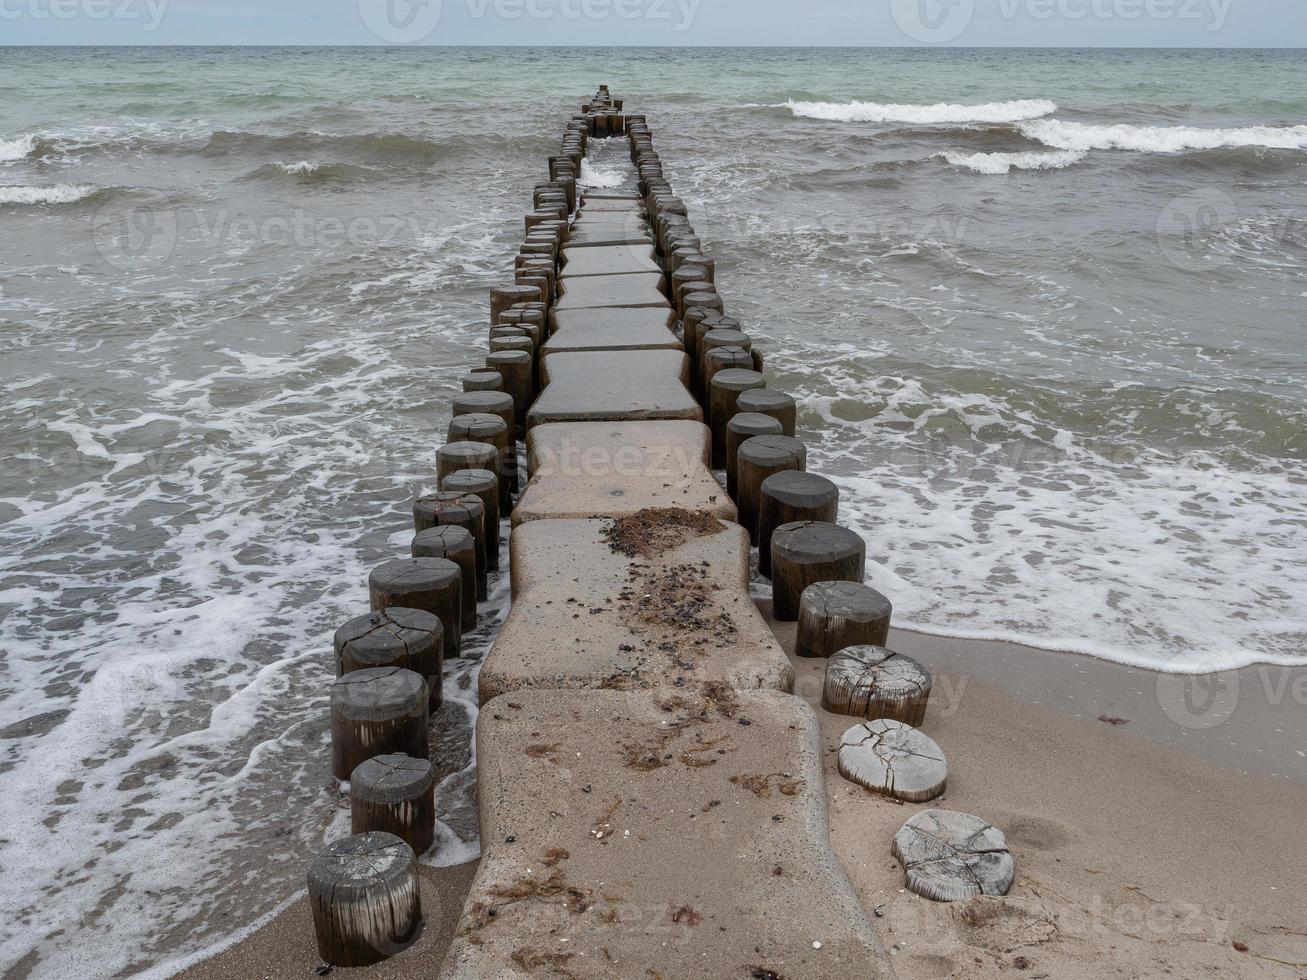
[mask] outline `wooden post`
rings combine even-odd
[[[462,571],[456,564],[446,559],[417,558],[392,560],[375,568],[369,577],[369,590],[373,611],[396,607],[425,610],[438,617],[442,623],[446,659],[457,658],[461,652]]]
[[[363,967],[380,963],[414,943],[422,928],[417,859],[411,847],[399,838],[382,832],[336,840],[312,861],[306,878],[319,955],[328,965],[345,968]]]
[[[760,389],[741,397],[740,410],[771,416],[781,422],[785,435],[793,437],[796,431],[797,407],[794,399],[788,394],[770,389]]]
[[[472,533],[464,527],[451,525],[431,528],[418,533],[411,544],[412,558],[441,558],[452,561],[459,566],[462,573],[462,627],[465,633],[475,628],[478,621],[478,609],[477,556],[475,539]]]
[[[496,571],[500,569],[500,518],[501,509],[498,480],[491,471],[483,469],[472,469],[453,473],[444,478],[441,489],[446,492],[457,493],[465,497],[474,496],[482,502],[485,516],[485,546],[488,570]]]
[[[511,502],[511,493],[517,489],[516,442],[510,428],[500,416],[487,413],[479,413],[474,415],[458,416],[451,421],[447,431],[448,443],[469,442],[485,443],[495,446],[498,452],[498,459],[493,469],[500,476],[501,499]]]
[[[822,703],[827,711],[870,719],[887,718],[917,727],[923,724],[933,683],[930,673],[919,662],[882,647],[871,645],[855,645],[841,650],[832,655],[826,666]]]
[[[420,856],[431,848],[435,839],[435,775],[433,766],[429,761],[402,755],[383,755],[365,761],[354,770],[350,778],[351,829],[354,834],[385,832],[401,838]]]
[[[337,630],[334,639],[337,677],[362,670],[393,667],[410,670],[426,679],[433,699],[431,710],[440,708],[444,652],[443,626],[438,617],[426,611],[406,608],[388,608],[352,620]]]
[[[347,780],[360,763],[378,754],[401,753],[420,758],[428,758],[427,732],[430,694],[425,679],[413,671],[391,667],[356,671],[340,677],[331,689],[332,770],[337,779]]]
[[[855,582],[822,582],[807,587],[801,597],[796,646],[796,654],[801,657],[828,658],[849,646],[866,645],[883,647],[887,644],[892,610],[890,600],[871,587]]]
[[[741,392],[766,385],[763,376],[750,370],[732,369],[717,372],[712,378],[710,395],[708,401],[708,413],[712,439],[712,465],[716,470],[726,465],[726,432],[729,421],[738,413],[737,402]]]
[[[464,393],[488,391],[497,392],[503,392],[503,380],[501,375],[497,372],[487,369],[473,371],[464,375],[461,380]]]
[[[758,527],[761,505],[761,485],[768,477],[779,472],[806,469],[806,447],[799,440],[783,436],[758,436],[743,442],[737,451],[736,466],[738,520],[749,533],[753,544],[758,542]]]
[[[533,358],[524,352],[516,351],[504,351],[489,354],[486,358],[486,366],[500,373],[504,381],[504,390],[513,398],[517,431],[525,431],[527,412],[534,398],[534,383]]]
[[[484,601],[488,595],[485,514],[484,507],[479,498],[468,498],[456,493],[439,492],[419,499],[414,506],[414,530],[419,533],[432,528],[450,526],[462,527],[473,536],[476,553],[477,599]]]
[[[538,301],[542,299],[539,288],[515,284],[492,288],[490,295],[490,321],[492,325],[497,324],[500,313],[517,303],[534,300]]]
[[[774,530],[782,525],[805,521],[835,523],[838,515],[839,490],[833,482],[819,475],[800,471],[787,471],[774,474],[763,481],[760,491],[759,530],[759,573],[767,577],[771,575],[770,544]]]
[[[809,585],[827,581],[862,581],[865,573],[865,543],[859,535],[846,528],[830,523],[800,522],[781,526],[773,533],[772,544],[773,617],[780,621],[795,621],[798,617],[801,595]]]
[[[727,477],[727,492],[732,499],[738,499],[738,485],[736,472],[738,451],[741,444],[749,439],[759,436],[774,435],[783,435],[781,423],[773,418],[755,413],[738,413],[727,423],[725,469]]]
[[[738,347],[716,347],[707,352],[701,365],[699,375],[699,397],[702,404],[710,404],[713,380],[718,373],[729,370],[737,370],[748,371],[761,377],[761,373],[753,371],[753,362],[749,353]]]
[[[497,472],[500,458],[500,451],[494,444],[478,442],[450,442],[440,447],[437,452],[437,481],[442,484],[447,477],[460,471],[472,469]]]

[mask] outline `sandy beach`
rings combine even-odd
[[[945,749],[951,772],[948,792],[932,805],[903,805],[868,793],[843,779],[835,770],[835,748],[853,720],[820,709],[822,662],[792,657],[795,626],[771,622],[796,667],[796,690],[818,713],[828,758],[826,785],[833,846],[902,978],[991,977],[1071,978],[1238,977],[1297,980],[1307,975],[1307,856],[1264,843],[1293,839],[1307,809],[1307,790],[1290,735],[1301,711],[1293,702],[1259,703],[1256,667],[1246,670],[1240,705],[1220,727],[1182,730],[1153,695],[1164,675],[1003,643],[959,641],[896,630],[890,645],[932,667],[936,683],[924,729]],[[950,905],[930,902],[904,891],[902,870],[888,852],[891,836],[914,812],[934,805],[976,813],[1004,829],[1017,860],[1018,878],[1010,895]],[[188,980],[304,977],[319,966],[307,904],[302,899],[258,932],[224,952],[179,974]],[[453,932],[476,865],[424,870],[425,933],[415,946],[388,963],[350,974],[402,980],[435,975]]]

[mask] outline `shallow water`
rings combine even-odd
[[[485,293],[507,270],[533,183],[577,100],[603,80],[651,119],[670,174],[719,264],[721,291],[766,353],[772,385],[799,395],[812,466],[842,484],[844,518],[868,537],[872,582],[893,598],[899,624],[964,636],[1003,637],[1177,671],[1307,660],[1307,344],[1306,104],[1301,52],[579,51],[417,50],[0,50],[0,454],[0,780],[12,812],[0,848],[0,967],[21,976],[109,975],[165,963],[247,926],[299,889],[308,853],[341,830],[340,792],[324,765],[330,632],[364,608],[366,570],[408,548],[409,502],[429,484],[459,374],[483,353]],[[475,715],[475,658],[450,670],[439,732],[445,861],[463,860],[476,849],[468,734]],[[471,648],[483,653],[506,595],[503,584]]]

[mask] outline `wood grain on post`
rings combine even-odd
[[[867,645],[884,647],[887,642],[893,605],[884,595],[864,584],[852,582],[820,582],[806,588],[801,598],[796,645],[796,655],[807,658],[829,658],[839,651],[851,646]]]
[[[908,890],[934,901],[961,901],[981,895],[1000,896],[1007,894],[1015,880],[1015,860],[1009,849],[1004,834],[987,821],[973,815],[959,812],[931,809],[917,814],[907,820],[894,837],[891,852],[904,866]]]
[[[430,850],[435,840],[435,770],[428,760],[400,754],[377,756],[360,764],[350,777],[351,831],[355,834],[386,832],[401,838],[420,856]]]
[[[756,546],[758,538],[762,483],[773,474],[793,470],[806,470],[806,446],[800,441],[790,437],[772,435],[752,437],[740,445],[736,457],[736,479],[739,522],[750,534],[751,542]]]
[[[308,893],[319,954],[324,962],[334,967],[351,968],[375,965],[404,950],[418,938],[422,927],[417,860],[412,848],[401,839],[388,833],[374,833],[337,840],[311,862],[307,877]]]
[[[758,544],[760,574],[771,577],[770,543],[775,529],[783,525],[806,521],[829,523],[835,523],[838,516],[839,490],[832,481],[819,475],[800,471],[788,471],[774,474],[763,481],[760,491]]]
[[[500,555],[500,524],[499,517],[501,510],[498,479],[490,470],[474,469],[452,473],[443,480],[441,488],[444,492],[459,493],[465,497],[474,496],[481,500],[486,515],[484,531],[487,566],[490,571],[497,571],[501,568]]]
[[[500,457],[500,450],[494,444],[477,442],[450,442],[440,447],[437,452],[437,481],[442,484],[446,477],[458,472],[471,469],[497,471]]]
[[[425,496],[416,501],[413,508],[415,532],[420,533],[433,528],[451,526],[462,527],[473,537],[476,554],[477,599],[484,601],[488,593],[488,560],[486,552],[486,527],[484,507],[479,498],[465,496],[455,493],[441,492]]]
[[[794,436],[796,431],[797,407],[794,399],[786,393],[770,389],[760,389],[741,399],[740,410],[771,416],[781,422],[785,436]]]
[[[749,371],[762,377],[760,373],[753,371],[753,361],[749,354],[741,348],[733,347],[717,347],[707,352],[699,372],[699,397],[702,404],[706,405],[710,403],[713,380],[719,372],[729,370],[738,370]]]
[[[440,706],[444,652],[443,625],[437,616],[424,610],[392,607],[353,619],[337,630],[334,636],[334,646],[337,677],[362,670],[393,667],[410,670],[426,679],[435,700],[431,706],[433,710]]]
[[[490,322],[492,326],[498,323],[500,314],[514,305],[526,301],[538,301],[542,299],[539,289],[535,287],[516,284],[492,288],[490,295]]]
[[[458,565],[446,559],[412,558],[389,561],[374,569],[369,578],[369,589],[372,608],[377,611],[392,607],[420,609],[439,617],[443,628],[445,655],[446,660],[460,656],[462,629],[462,572]]]
[[[411,545],[411,553],[413,558],[441,558],[452,561],[459,566],[462,573],[462,627],[465,633],[475,628],[478,621],[478,608],[477,555],[475,537],[466,527],[450,525],[430,528],[417,534]]]
[[[498,452],[498,460],[493,468],[500,478],[501,497],[511,502],[511,493],[517,489],[516,443],[511,429],[500,416],[487,413],[479,413],[474,415],[458,416],[451,421],[447,431],[448,443],[469,442],[486,443],[495,446]]]
[[[870,719],[886,718],[917,727],[923,723],[932,686],[932,678],[927,669],[915,660],[879,646],[859,645],[845,648],[833,654],[826,666],[822,704],[827,711]]]
[[[778,421],[770,417],[754,413],[737,413],[727,425],[725,470],[727,477],[727,494],[733,499],[738,499],[737,464],[738,451],[741,444],[754,437],[772,435],[782,435],[782,426]]]
[[[700,290],[693,292],[687,292],[683,294],[682,299],[683,309],[688,309],[692,307],[699,307],[724,313],[724,304],[721,298],[715,291]]]
[[[773,587],[773,616],[780,621],[797,621],[802,592],[813,583],[829,581],[862,581],[865,573],[865,543],[859,534],[832,523],[800,522],[780,526],[774,531],[771,544],[771,567]],[[750,445],[759,440],[752,440],[741,449],[743,455]]]
[[[726,462],[726,432],[729,421],[738,414],[737,403],[741,392],[766,385],[763,376],[750,370],[730,369],[719,371],[713,375],[707,407],[712,440],[712,466],[718,469],[724,467]]]
[[[486,358],[486,366],[499,372],[504,379],[504,390],[513,398],[517,431],[524,431],[527,412],[534,398],[534,359],[527,353],[515,351],[490,353]]]
[[[517,409],[512,396],[505,390],[486,390],[484,391],[466,391],[459,395],[455,395],[452,407],[454,419],[464,415],[497,415],[502,419],[510,432],[516,432],[517,420]],[[495,370],[501,389],[504,383],[504,376]]]
[[[472,371],[464,375],[461,380],[463,393],[490,391],[495,392],[503,392],[503,378],[498,372],[485,369]]]
[[[891,719],[877,719],[857,724],[844,732],[838,751],[837,768],[843,777],[875,793],[907,802],[924,802],[942,795],[947,786],[948,768],[943,752],[935,742],[916,728]]]
[[[413,671],[391,667],[355,671],[337,679],[331,692],[332,771],[336,778],[346,781],[358,765],[375,755],[399,753],[419,758],[428,758],[429,689],[425,679]]]

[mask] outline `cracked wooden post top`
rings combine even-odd
[[[376,756],[360,764],[350,777],[351,831],[355,834],[382,832],[393,834],[407,843],[419,857],[431,849],[435,839],[435,769],[428,760],[400,754]]]
[[[383,961],[409,947],[420,935],[422,924],[417,863],[413,849],[401,839],[388,833],[373,833],[336,840],[312,861],[306,878],[319,955],[328,965],[347,968],[369,966]]]
[[[475,628],[478,621],[477,551],[475,537],[468,528],[462,526],[450,525],[430,528],[417,534],[411,544],[411,553],[413,558],[436,558],[450,560],[459,566],[462,573],[462,627],[465,634]]]
[[[355,671],[340,677],[331,688],[332,771],[336,778],[346,781],[358,765],[377,754],[401,753],[420,758],[428,758],[427,732],[430,695],[426,680],[420,674],[401,668],[389,667]]]
[[[916,728],[891,719],[876,719],[853,726],[844,733],[838,750],[837,767],[841,775],[872,792],[907,802],[926,802],[943,794],[947,784],[948,768],[943,752],[935,742]]]
[[[892,607],[891,601],[879,592],[864,584],[849,582],[822,582],[810,586],[802,593],[795,652],[798,656],[809,658],[828,658],[849,646],[866,645],[884,647],[888,641]]]
[[[826,667],[822,703],[827,711],[871,719],[886,718],[917,726],[923,725],[932,686],[931,674],[918,661],[882,647],[867,645],[857,645],[840,650],[831,657]]]
[[[400,607],[390,607],[351,620],[336,631],[334,638],[337,677],[362,670],[391,667],[405,668],[424,677],[433,688],[432,695],[438,699],[444,658],[443,625],[437,616],[427,611]],[[439,699],[431,707],[439,708]]]
[[[860,535],[844,527],[831,523],[805,521],[783,525],[774,532],[771,545],[771,574],[773,585],[773,616],[780,621],[797,621],[802,592],[811,584],[826,581],[863,581],[865,570],[865,543]],[[741,453],[747,451],[750,444],[746,444]]]
[[[398,607],[424,610],[438,617],[442,624],[446,659],[460,657],[462,631],[461,608],[462,571],[454,562],[444,559],[424,558],[390,560],[374,569],[369,578],[370,599],[374,610]]]
[[[970,814],[937,809],[922,811],[905,822],[893,839],[892,853],[904,866],[907,887],[910,891],[936,901],[960,901],[980,895],[1001,896],[1007,894],[1015,878],[1015,862],[1002,832],[985,820]]]

